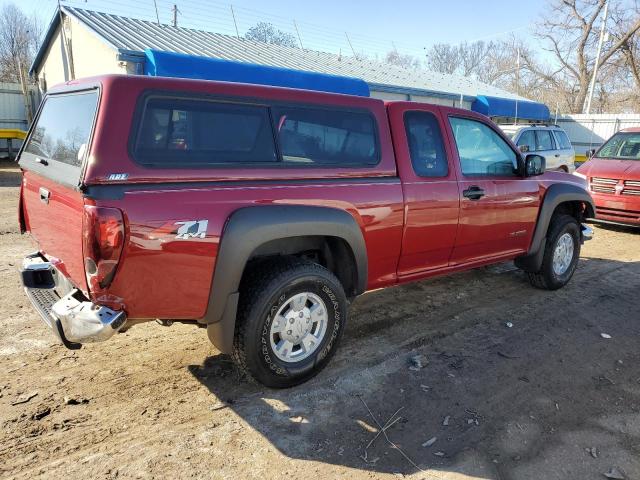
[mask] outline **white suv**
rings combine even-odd
[[[554,125],[499,125],[502,130],[509,136],[522,152],[535,152],[545,157],[547,170],[564,171],[571,174],[575,169],[575,151],[566,133],[560,128]]]

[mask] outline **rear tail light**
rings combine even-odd
[[[98,293],[109,286],[113,280],[124,245],[125,231],[123,215],[120,209],[91,206],[85,206],[83,224],[83,250],[85,269],[89,289],[93,294]]]

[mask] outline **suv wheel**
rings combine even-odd
[[[563,214],[552,217],[547,237],[541,269],[537,272],[527,274],[532,285],[538,288],[550,290],[556,290],[567,284],[573,275],[577,266],[581,248],[580,237],[580,227],[576,219],[570,215]]]
[[[327,269],[315,263],[295,258],[262,262],[249,270],[241,287],[239,308],[234,342],[233,357],[244,374],[270,387],[283,388],[294,386],[311,378],[325,366],[334,352],[344,329],[347,312],[347,300],[339,280]]]

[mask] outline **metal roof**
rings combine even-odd
[[[144,49],[161,50],[308,71],[360,78],[370,84],[372,90],[394,91],[419,95],[441,95],[453,97],[485,95],[514,99],[525,99],[504,90],[464,77],[416,69],[407,69],[371,60],[311,50],[275,45],[208,31],[179,27],[63,5],[62,12],[78,20],[121,53],[135,56],[139,54],[142,61]],[[42,45],[30,69],[32,74],[44,57],[44,53],[60,22],[57,12],[50,25]]]

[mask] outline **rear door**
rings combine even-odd
[[[499,132],[498,128],[482,118],[456,110],[449,110],[447,128],[452,144],[456,147],[455,158],[457,164],[460,201],[460,215],[458,232],[451,260],[451,265],[486,262],[495,259],[513,257],[527,250],[537,218],[539,201],[539,183],[534,179],[521,177],[516,169],[518,165],[518,153]]]
[[[81,182],[83,164],[87,154],[98,103],[99,91],[95,89],[46,96],[28,137],[19,160],[23,175],[22,196],[21,203],[25,227],[37,241],[40,249],[79,288],[86,291],[82,249],[83,213],[84,199],[78,188]]]
[[[562,164],[561,153],[557,148],[555,140],[550,129],[544,129],[540,128],[535,130],[537,141],[536,153],[546,158],[546,170],[557,170],[560,166]]]
[[[389,106],[389,111],[398,168],[402,181],[405,203],[405,225],[403,235],[401,255],[398,266],[398,275],[402,277],[417,275],[427,271],[442,268],[448,265],[455,239],[458,224],[459,208],[459,199],[455,167],[452,162],[452,153],[450,144],[446,140],[445,129],[439,107],[426,104],[404,103],[394,103]]]

